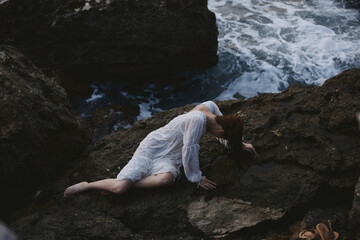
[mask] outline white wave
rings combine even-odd
[[[209,0],[209,9],[216,13],[219,32],[219,62],[224,61],[220,57],[226,52],[241,58],[237,65],[239,76],[231,76],[223,92],[216,99],[230,99],[238,95],[248,98],[264,92],[277,92],[296,82],[321,85],[327,79],[349,68],[360,67],[360,13],[356,10],[342,8],[332,0],[325,1],[319,0],[305,1],[283,0],[279,1],[257,0]]]
[[[148,89],[144,90],[144,92],[147,92],[151,94],[149,95],[151,96],[147,97],[147,102],[142,102],[139,104],[140,112],[138,116],[137,115],[137,120],[140,120],[151,117],[153,113],[164,111],[161,109],[154,106],[160,102],[160,99],[154,97],[154,93],[151,89],[151,88],[155,88],[154,84],[153,86],[150,85]]]
[[[0,5],[8,1],[10,0],[0,0]]]
[[[140,112],[138,116],[137,115],[137,120],[139,120],[151,117],[152,115],[150,109],[150,105],[152,104],[148,103],[141,103],[140,105],[139,103]]]
[[[94,88],[94,90],[90,98],[85,100],[87,101],[86,102],[88,103],[93,102],[99,99],[104,97],[105,96],[104,93],[99,93],[99,88],[97,86],[93,85],[90,86]]]
[[[124,124],[121,122],[116,123],[113,127],[112,130],[112,131],[116,131],[121,128],[122,129],[127,129],[131,127],[132,125],[128,123]]]
[[[87,1],[82,9],[84,11],[90,10],[92,7]]]

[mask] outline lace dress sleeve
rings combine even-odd
[[[196,183],[200,182],[202,177],[202,173],[199,166],[199,159],[198,152],[200,148],[199,143],[200,138],[205,130],[205,125],[206,118],[200,114],[195,114],[189,118],[185,124],[185,127],[183,137],[182,160],[183,165],[185,174],[187,178],[190,182]]]

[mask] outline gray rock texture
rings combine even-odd
[[[214,65],[217,61],[217,31],[215,15],[207,9],[207,0],[158,0],[140,1],[118,0],[68,0],[64,1],[54,0],[31,0],[27,1],[11,0],[0,5],[0,41],[8,42],[16,46],[32,59],[36,66],[57,70],[67,75],[76,75],[75,80],[102,79],[107,76],[114,76],[121,81],[125,79],[141,79],[145,81],[152,81],[162,76],[170,76],[185,70],[208,67]]]
[[[44,185],[39,194],[28,206],[26,211],[20,210],[9,217],[10,226],[20,237],[28,239],[50,239],[54,236],[60,239],[75,238],[81,232],[81,239],[93,239],[100,236],[104,239],[118,239],[122,236],[130,236],[134,239],[205,239],[216,233],[201,225],[206,219],[208,226],[220,226],[224,239],[295,239],[301,229],[314,228],[317,223],[332,220],[334,230],[338,232],[343,239],[356,239],[359,235],[359,228],[349,221],[348,217],[354,196],[354,188],[360,174],[360,137],[356,115],[360,106],[360,69],[352,69],[344,72],[326,81],[321,87],[315,86],[293,85],[283,92],[274,94],[265,94],[246,100],[234,100],[217,103],[224,114],[242,115],[245,120],[245,142],[252,142],[260,155],[257,159],[246,153],[231,153],[226,149],[211,135],[205,133],[200,142],[200,164],[204,175],[217,183],[217,188],[212,191],[203,190],[188,182],[183,176],[171,186],[157,189],[133,189],[121,196],[111,194],[105,195],[97,191],[91,191],[64,199],[61,194],[68,185],[82,181],[93,181],[105,178],[114,178],[122,167],[128,162],[141,140],[151,131],[162,126],[178,115],[190,110],[194,105],[189,105],[160,113],[150,118],[137,122],[130,129],[118,131],[95,142],[89,150],[87,158],[80,161],[62,178],[55,182]],[[193,203],[202,202],[204,206],[212,206],[215,201],[227,202],[237,220],[241,218],[241,210],[235,209],[239,202],[248,202],[257,209],[281,209],[281,213],[274,219],[265,217],[242,228],[244,221],[235,226],[232,217],[226,218],[226,212],[219,209],[204,208],[204,212],[217,213],[195,219],[189,212]],[[255,211],[247,220],[256,215],[260,211]]]
[[[254,206],[248,202],[244,202],[239,199],[230,199],[222,197],[216,197],[206,202],[203,197],[195,201],[190,202],[187,210],[190,223],[208,235],[213,236],[222,236],[229,233],[241,230],[241,229],[255,226],[262,221],[271,220],[277,220],[284,216],[285,213],[280,209],[273,209]]]
[[[7,203],[1,205],[1,210],[9,210],[10,206],[20,201],[30,192],[34,190],[38,184],[57,176],[81,155],[85,147],[89,144],[90,136],[81,118],[72,110],[67,101],[67,96],[64,89],[58,85],[56,81],[45,77],[43,73],[31,63],[32,62],[12,46],[0,45],[0,145],[0,188],[2,200]]]

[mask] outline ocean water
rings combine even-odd
[[[263,93],[271,93],[283,91],[290,85],[296,83],[322,85],[325,80],[345,70],[352,68],[360,68],[360,11],[353,9],[346,9],[340,0],[208,0],[208,8],[216,14],[219,37],[218,49],[219,61],[217,65],[209,69],[182,73],[178,77],[183,80],[181,84],[174,86],[159,86],[152,84],[142,86],[142,93],[135,95],[125,91],[123,86],[112,84],[111,81],[93,86],[95,93],[88,99],[83,99],[77,107],[84,117],[89,116],[94,108],[104,105],[117,104],[116,99],[126,98],[139,105],[140,109],[138,120],[148,117],[160,111],[190,103],[198,103],[208,100],[223,100],[239,98],[247,99]],[[113,98],[109,95],[115,88],[119,97]]]
[[[219,30],[219,48],[220,62],[229,67],[222,73],[227,80],[222,80],[222,92],[214,98],[222,100],[240,97],[249,98],[265,92],[278,92],[283,90],[293,83],[300,83],[321,85],[327,79],[349,68],[360,67],[360,16],[357,10],[344,8],[342,2],[330,0],[284,0],[278,1],[256,0],[227,1],[223,0],[210,0],[209,9],[216,13],[217,23]],[[233,61],[227,61],[228,55],[232,55]]]

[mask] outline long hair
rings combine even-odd
[[[229,115],[225,116],[216,116],[215,119],[218,124],[222,127],[224,131],[223,135],[226,140],[228,140],[228,147],[232,150],[241,150],[242,148],[242,140],[244,125],[244,121],[242,117],[238,117]]]

